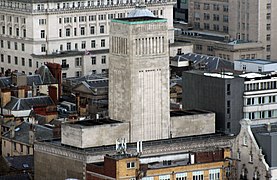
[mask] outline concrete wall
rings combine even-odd
[[[76,147],[83,148],[115,144],[117,139],[120,138],[125,138],[128,143],[129,139],[129,123],[112,123],[114,124],[109,124],[90,126],[82,126],[71,124],[62,124],[61,130],[62,132],[62,136],[61,134],[62,140],[61,139],[62,144],[64,144]]]
[[[67,178],[70,178],[83,179],[84,164],[80,161],[70,158],[66,158],[58,156],[54,156],[47,154],[49,153],[44,153],[39,151],[35,151],[34,154],[34,158],[35,178],[37,180],[49,180],[53,179],[58,180],[63,180]]]
[[[189,115],[170,117],[171,124],[171,130],[172,138],[176,137],[187,136],[204,134],[215,133],[215,113],[207,113],[203,114]]]
[[[207,76],[200,72],[183,72],[183,92],[182,103],[184,109],[201,109],[210,111],[216,113],[216,130],[221,132],[238,134],[240,129],[239,120],[243,118],[243,102],[244,82],[244,78],[229,78],[227,79],[219,77],[213,77]],[[227,91],[227,85],[231,87],[228,95]],[[228,113],[227,111],[228,107],[227,106],[228,102],[230,106]]]

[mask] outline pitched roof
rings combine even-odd
[[[5,157],[6,160],[9,166],[14,169],[19,170],[26,170],[33,169],[34,165],[34,159],[33,155],[26,155],[22,156],[15,156]]]
[[[30,110],[33,108],[31,107],[42,106],[47,106],[54,105],[54,103],[52,99],[48,96],[28,97],[30,98],[19,98],[11,96],[11,101],[3,108],[15,111],[26,110]]]
[[[14,136],[13,140],[19,142],[26,144],[29,144],[29,132],[31,124],[31,123],[26,122],[22,122],[20,125],[16,126],[15,131],[15,138]],[[34,125],[33,123],[32,127],[33,126],[36,140],[49,140],[53,138],[53,133],[52,129],[46,127],[41,125]],[[10,132],[6,132],[3,136],[3,138],[11,139],[10,136]]]
[[[172,60],[175,61],[189,61],[193,62],[193,65],[195,69],[198,69],[203,66],[205,69],[206,70],[211,71],[225,69],[233,70],[234,68],[234,63],[228,60],[220,58],[221,57],[216,57],[204,55],[200,54],[188,53],[187,54],[175,56]]]
[[[42,65],[37,71],[36,74],[39,74],[41,77],[43,84],[54,84],[58,82],[56,78],[54,78],[54,77],[47,66],[46,65]]]

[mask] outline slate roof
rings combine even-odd
[[[31,75],[27,76],[27,84],[28,86],[32,86],[33,84],[38,85],[42,85],[43,83],[43,82],[40,75],[38,74],[34,74],[36,75]]]
[[[15,111],[25,110],[29,110],[36,106],[47,106],[54,105],[54,103],[52,99],[48,96],[28,97],[30,98],[19,98],[11,96],[11,101],[3,108]]]
[[[39,74],[41,77],[43,84],[53,84],[58,83],[57,79],[55,78],[54,77],[47,66],[46,65],[42,65],[37,71],[36,74]]]
[[[33,169],[34,165],[34,159],[33,155],[26,155],[22,156],[15,156],[5,157],[6,160],[9,166],[10,167],[17,170],[28,170]]]
[[[265,156],[265,159],[269,166],[272,167],[277,167],[277,127],[277,123],[276,123],[269,125],[271,126],[271,130],[269,131],[268,132],[267,125],[256,125],[251,126],[251,130],[259,146],[262,150],[262,152]]]
[[[234,68],[234,63],[228,60],[223,59],[218,57],[209,56],[200,54],[188,53],[187,54],[175,56],[172,60],[175,61],[190,61],[192,62],[195,69],[198,69],[203,66],[205,67],[205,70],[210,71],[225,69],[233,70]]]
[[[12,139],[15,141],[26,144],[29,144],[29,132],[31,123],[26,122],[22,122],[20,125],[16,126],[15,131],[15,137]],[[36,140],[40,141],[41,140],[49,140],[53,138],[53,133],[52,129],[46,127],[41,125],[34,125],[34,124],[32,125],[34,129],[35,135]],[[3,138],[11,139],[10,136],[10,132],[11,131],[7,132],[3,135]]]
[[[5,88],[10,86],[11,82],[11,77],[0,77],[0,88]]]

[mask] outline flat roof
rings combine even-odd
[[[122,123],[119,121],[114,120],[107,118],[100,118],[102,119],[86,120],[76,121],[65,123],[66,124],[81,126],[96,126],[100,125],[109,124]]]
[[[198,114],[202,114],[213,113],[211,112],[203,110],[193,109],[191,110],[187,110],[171,111],[170,113],[170,117],[183,116],[194,115]]]
[[[239,59],[241,60],[237,60],[237,61],[250,63],[257,64],[265,65],[270,64],[276,64],[277,62],[275,62],[263,59]]]
[[[167,20],[162,18],[152,17],[147,16],[143,16],[141,17],[130,17],[126,18],[112,19],[111,22],[116,22],[124,24],[143,24],[147,23],[162,22],[167,22]]]

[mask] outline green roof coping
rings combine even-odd
[[[167,19],[157,19],[151,20],[133,21],[131,22],[127,20],[123,20],[113,19],[110,21],[124,24],[131,24],[129,25],[134,24],[145,24],[159,22],[167,22]]]

